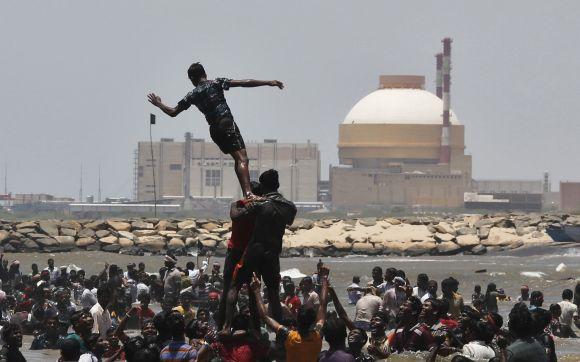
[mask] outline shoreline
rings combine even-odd
[[[574,242],[554,241],[548,232],[570,226],[580,227],[580,216],[564,214],[512,214],[491,215],[471,214],[442,217],[423,217],[340,219],[330,219],[316,220],[298,219],[286,229],[280,257],[341,257],[349,255],[390,256],[455,255],[459,254],[472,255],[496,254],[535,255],[543,254],[552,248],[568,248],[576,246]],[[98,220],[36,220],[23,222],[0,220],[0,249],[6,253],[33,252],[53,253],[77,251],[102,251],[127,255],[148,255],[163,254],[170,250],[177,255],[207,255],[224,256],[227,249],[227,242],[231,235],[231,222],[227,220],[205,219],[111,218]]]

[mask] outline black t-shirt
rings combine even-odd
[[[185,96],[178,104],[178,108],[184,110],[188,109],[191,105],[195,105],[205,116],[207,121],[210,125],[219,120],[226,117],[233,118],[233,116],[224,96],[224,90],[229,90],[231,79],[223,78],[217,78],[214,80],[207,80],[201,83]]]

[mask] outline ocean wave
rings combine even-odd
[[[524,271],[519,273],[522,276],[533,278],[542,278],[548,274],[542,272],[536,271]]]
[[[280,272],[280,276],[283,277],[288,276],[293,279],[296,279],[305,277],[306,275],[301,272],[298,268],[291,268]]]

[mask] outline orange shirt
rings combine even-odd
[[[287,334],[285,339],[286,359],[287,362],[316,362],[321,351],[322,347],[322,336],[320,332],[320,328],[318,326],[314,331],[310,331],[308,336],[304,338],[296,331],[289,331],[285,328],[283,328],[277,333]]]

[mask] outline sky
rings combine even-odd
[[[278,79],[287,84],[284,90],[268,87],[230,90],[226,96],[246,141],[275,138],[282,142],[317,142],[320,146],[324,179],[328,176],[328,164],[337,164],[338,126],[355,103],[377,88],[379,74],[425,74],[427,89],[434,92],[435,54],[441,50],[441,38],[453,37],[451,107],[466,128],[466,152],[472,155],[474,179],[541,179],[543,171],[550,171],[554,190],[560,180],[580,180],[580,71],[580,49],[578,45],[580,2],[576,1],[371,1],[149,1],[44,1],[17,0],[0,2],[0,163],[8,169],[8,191],[15,193],[44,193],[73,197],[78,195],[81,163],[84,171],[84,194],[97,194],[99,164],[102,171],[102,197],[132,196],[133,153],[138,142],[149,139],[149,112],[158,114],[153,137],[181,140],[187,130],[197,138],[209,138],[208,125],[195,107],[175,118],[167,117],[146,101],[147,92],[157,92],[167,104],[175,105],[192,87],[185,73],[193,61],[203,62],[210,77]]]

